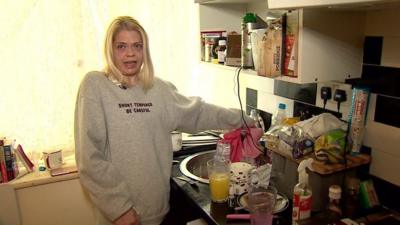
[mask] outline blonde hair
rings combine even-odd
[[[140,25],[138,21],[129,16],[120,16],[113,20],[108,28],[106,35],[104,49],[105,58],[106,62],[105,73],[111,80],[119,82],[122,86],[131,87],[125,80],[122,74],[116,66],[114,61],[113,50],[113,44],[116,34],[122,30],[128,30],[130,31],[135,30],[139,32],[141,36],[143,43],[143,63],[137,76],[139,82],[141,82],[145,91],[149,90],[153,86],[154,76],[154,70],[149,50],[148,37],[146,32],[142,26]]]

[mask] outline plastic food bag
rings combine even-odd
[[[325,134],[320,136],[315,142],[315,146],[314,148],[316,159],[323,162],[328,163],[342,163],[344,160],[344,148],[345,144],[346,132],[340,129],[336,129],[328,132]]]

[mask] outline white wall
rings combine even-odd
[[[366,133],[364,139],[364,144],[372,148],[372,161],[370,171],[374,175],[400,186],[400,177],[398,173],[400,170],[400,149],[399,145],[400,135],[400,128],[390,126],[380,123],[374,121],[375,108],[376,102],[376,96],[374,93],[370,99],[370,103],[368,113],[368,117],[366,127]],[[400,67],[400,31],[397,27],[400,20],[400,9],[391,9],[389,10],[371,12],[367,13],[366,30],[366,35],[371,36],[383,36],[383,45],[381,65],[396,67]]]

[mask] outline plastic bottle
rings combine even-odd
[[[278,108],[278,110],[275,118],[274,125],[282,125],[284,120],[287,118],[286,105],[283,103],[279,103]]]
[[[302,220],[310,217],[311,213],[312,203],[312,191],[309,185],[308,180],[308,175],[306,171],[306,167],[312,170],[312,164],[313,160],[314,159],[310,158],[302,161],[301,162],[298,167],[299,183],[295,185],[293,193],[293,206],[292,221],[292,225],[296,225],[299,220]]]
[[[338,221],[341,217],[342,213],[340,202],[341,196],[342,191],[340,186],[336,185],[331,185],[329,188],[329,201],[327,215],[328,220],[329,223]]]
[[[344,216],[350,218],[354,219],[358,217],[358,209],[360,208],[359,203],[358,197],[359,191],[359,183],[360,183],[359,179],[354,177],[350,177],[346,182],[346,187],[344,191],[344,199],[343,197],[344,202],[343,207],[344,205],[343,212]]]
[[[218,141],[217,144],[216,150],[215,159],[222,161],[229,161],[230,159],[231,147],[229,143],[226,143],[222,141]]]
[[[264,132],[265,131],[265,127],[264,122],[262,118],[259,114],[256,109],[251,109],[250,113],[250,117],[254,120],[256,121],[255,126],[255,127],[262,128]]]

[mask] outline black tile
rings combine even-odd
[[[381,61],[382,49],[383,41],[383,37],[379,36],[366,36],[364,42],[364,49],[363,62],[366,64],[371,64],[380,65]]]
[[[383,123],[387,125],[394,126],[400,128],[400,100],[399,98],[395,98],[384,96],[379,95],[377,96],[375,114],[374,120],[377,122]]]
[[[321,108],[314,105],[306,104],[301,102],[295,101],[294,103],[293,116],[296,117],[300,117],[301,120],[305,120],[322,113],[330,113],[337,117],[337,118],[341,119],[342,115],[342,113],[340,113],[333,111]]]
[[[353,87],[366,87],[370,89],[371,93],[380,94],[395,97],[400,97],[400,68],[393,67],[389,67],[373,65],[363,65],[362,75],[361,78],[351,79],[347,79],[346,82],[353,85]]]
[[[303,102],[311,104],[315,104],[316,100],[317,83],[314,83],[300,84],[289,82],[279,80],[275,80],[274,85],[274,94],[283,97]]]

